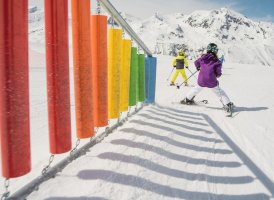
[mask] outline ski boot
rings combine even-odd
[[[194,97],[191,99],[186,98],[179,102],[182,104],[191,105],[195,104]]]
[[[234,104],[231,102],[229,103],[224,106],[224,110],[230,115],[227,115],[231,117],[233,113],[233,110]]]
[[[175,86],[175,84],[176,83],[172,82],[171,81],[170,86]]]

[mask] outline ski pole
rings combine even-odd
[[[198,72],[198,70],[196,71],[184,81],[179,85],[177,85],[177,89],[180,89],[180,85],[181,86],[193,76]]]
[[[187,68],[192,75],[194,73],[188,68]],[[197,79],[195,80],[198,80],[196,76],[193,76]]]
[[[169,80],[173,72],[175,67],[174,66],[170,74],[167,79],[167,82]]]

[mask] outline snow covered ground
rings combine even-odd
[[[220,85],[228,94],[237,107],[233,118],[227,118],[221,109],[221,104],[211,91],[205,90],[197,96],[197,100],[207,99],[210,104],[197,106],[185,106],[172,103],[183,99],[190,87],[183,87],[179,90],[174,87],[170,87],[166,79],[172,69],[170,56],[158,56],[156,99],[156,105],[146,106],[143,110],[133,117],[123,126],[96,145],[85,155],[73,162],[53,179],[46,182],[40,186],[38,191],[33,192],[27,199],[63,200],[68,199],[96,199],[100,200],[111,199],[187,199],[191,200],[208,199],[235,200],[249,200],[274,199],[274,158],[273,154],[274,130],[272,124],[274,120],[274,84],[273,80],[274,66],[250,65],[231,63],[225,63],[223,70],[224,74],[220,80]],[[43,167],[48,164],[49,154],[47,114],[45,56],[43,22],[43,12],[39,9],[30,20],[30,84],[32,172],[22,177],[10,180],[10,191],[13,193],[41,174]],[[70,73],[71,87],[71,99],[72,133],[73,143],[76,143],[75,128],[75,119],[73,91],[73,71],[71,67]],[[53,165],[70,154],[66,153],[55,157]],[[70,66],[72,67],[72,53],[70,47]],[[190,70],[195,71],[193,64],[190,60]],[[190,83],[194,86],[196,79],[192,77]],[[81,141],[80,147],[90,140]],[[0,178],[0,186],[3,185],[4,178]],[[5,188],[0,187],[0,196]],[[178,84],[183,80],[178,77]],[[263,57],[273,59],[267,55]]]
[[[185,106],[171,103],[181,100],[191,87],[183,87],[179,90],[174,87],[168,86],[167,77],[171,70],[170,64],[172,57],[166,56],[158,56],[156,105],[147,106],[124,125],[96,145],[86,154],[73,162],[53,179],[42,184],[39,189],[31,194],[27,199],[45,199],[49,200],[80,199],[185,199],[197,200],[199,199],[248,200],[274,199],[274,158],[272,153],[274,140],[272,123],[274,119],[274,86],[272,77],[274,72],[274,67],[228,63],[224,63],[224,75],[220,80],[221,86],[229,95],[238,108],[233,118],[227,118],[220,108],[221,104],[211,91],[204,90],[197,98],[197,100],[207,99],[210,104],[198,106]],[[32,161],[33,171],[26,176],[16,179],[12,179],[10,188],[13,193],[39,174],[49,158],[46,98],[46,77],[42,52],[31,51],[31,69],[30,73],[31,99],[31,117]],[[74,105],[72,97],[72,107],[73,139],[75,143]],[[56,156],[53,165],[67,155]],[[190,83],[194,86],[196,78],[192,78]],[[192,62],[190,69],[194,71]],[[89,140],[85,140],[82,144]]]

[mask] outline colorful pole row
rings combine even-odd
[[[100,15],[90,16],[90,0],[72,0],[72,10],[74,83],[77,137],[80,139],[92,137],[94,133],[94,127],[103,127],[108,125],[108,120],[119,118],[121,112],[127,111],[129,106],[134,106],[139,102],[147,102],[154,103],[155,97],[156,59],[151,57],[145,58],[144,54],[137,54],[137,49],[131,46],[131,41],[122,39],[122,29],[107,29],[107,17]],[[26,174],[31,170],[30,147],[29,93],[28,40],[28,0],[0,0],[0,134],[2,169],[3,176],[7,178],[19,177]],[[46,58],[49,124],[50,152],[56,154],[68,152],[71,148],[71,130],[69,74],[68,25],[68,0],[45,0]]]

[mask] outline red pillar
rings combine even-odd
[[[70,105],[69,60],[68,37],[68,0],[44,0],[45,8],[46,53],[47,75],[48,106],[49,125],[50,147],[50,152],[53,154],[65,153],[71,149],[71,122]]]
[[[31,168],[30,155],[30,133],[29,110],[29,86],[28,51],[28,0],[0,0],[0,142],[1,150],[2,172],[3,176],[7,178],[12,178],[22,176],[29,172]]]

